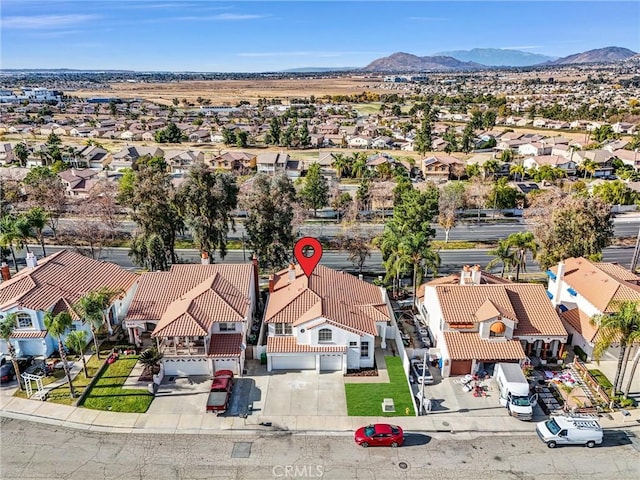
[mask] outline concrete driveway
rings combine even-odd
[[[347,412],[343,372],[324,372],[319,374],[314,371],[278,371],[266,372],[266,367],[258,365],[248,371],[254,383],[252,393],[253,412],[260,415],[269,416],[309,415],[314,416],[346,416]]]
[[[166,377],[160,385],[156,393],[156,395],[147,412],[151,414],[205,414],[206,405],[211,383],[211,378],[207,376],[194,376],[190,377]]]

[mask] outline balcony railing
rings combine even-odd
[[[180,343],[177,345],[173,345],[173,342],[168,341],[160,343],[160,352],[167,356],[190,356],[205,355],[206,351],[204,346],[200,341],[200,345],[195,345],[192,341],[190,346],[185,342]]]

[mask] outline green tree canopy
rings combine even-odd
[[[329,189],[327,179],[320,173],[320,166],[317,162],[310,165],[304,181],[304,186],[300,192],[300,196],[305,205],[309,208],[313,209],[314,213],[314,218],[317,214],[317,210],[322,208],[328,205],[328,199]]]

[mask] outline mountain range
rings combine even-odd
[[[433,55],[452,57],[460,61],[473,62],[486,66],[511,66],[515,67],[530,66],[556,60],[558,58],[512,49],[480,48],[475,48],[470,50],[463,50],[439,52]]]

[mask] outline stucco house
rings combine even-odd
[[[149,272],[141,275],[139,285],[125,319],[125,329],[131,342],[139,345],[154,343],[162,354],[165,375],[211,375],[218,369],[229,369],[240,375],[244,368],[247,329],[251,326],[257,298],[257,264],[174,264],[168,272]]]
[[[426,181],[430,180],[436,182],[449,180],[456,169],[460,170],[464,169],[464,162],[461,160],[455,157],[447,155],[440,155],[436,156],[431,156],[423,159],[421,163],[423,175]]]
[[[547,271],[548,281],[548,295],[559,310],[562,320],[569,334],[568,343],[573,346],[579,346],[586,354],[590,360],[593,356],[593,348],[598,339],[598,327],[591,324],[591,319],[597,315],[615,313],[618,309],[621,301],[640,301],[640,277],[616,263],[592,262],[582,257],[566,259]],[[614,345],[605,352],[603,359],[618,359],[619,349],[618,345]]]
[[[16,349],[17,355],[28,355],[48,357],[57,349],[57,339],[49,335],[44,325],[44,317],[47,312],[60,313],[65,311],[70,313],[74,321],[71,330],[85,330],[90,332],[90,327],[77,316],[72,307],[81,297],[90,291],[105,288],[121,292],[106,311],[109,330],[120,324],[133,297],[139,276],[122,268],[115,264],[96,260],[68,250],[63,250],[38,261],[32,254],[27,254],[27,267],[11,278],[0,283],[0,321],[11,313],[17,313],[17,324],[10,340]],[[8,352],[8,345],[0,339],[0,351],[4,353]]]
[[[305,275],[299,265],[292,265],[288,268],[272,276],[269,281],[270,294],[264,317],[268,332],[266,347],[268,371],[285,370],[346,371],[352,369],[370,368],[374,366],[374,351],[377,340],[382,347],[386,346],[387,329],[392,320],[392,310],[385,290],[351,275],[318,264],[309,278]]]
[[[491,283],[483,283],[480,266],[464,268],[458,285],[426,284],[420,310],[432,332],[441,361],[441,372],[443,377],[468,374],[480,371],[491,371],[496,362],[513,362],[523,364],[534,355],[544,361],[560,356],[567,339],[567,332],[546,293],[544,286],[537,284],[501,284],[491,279]]]

